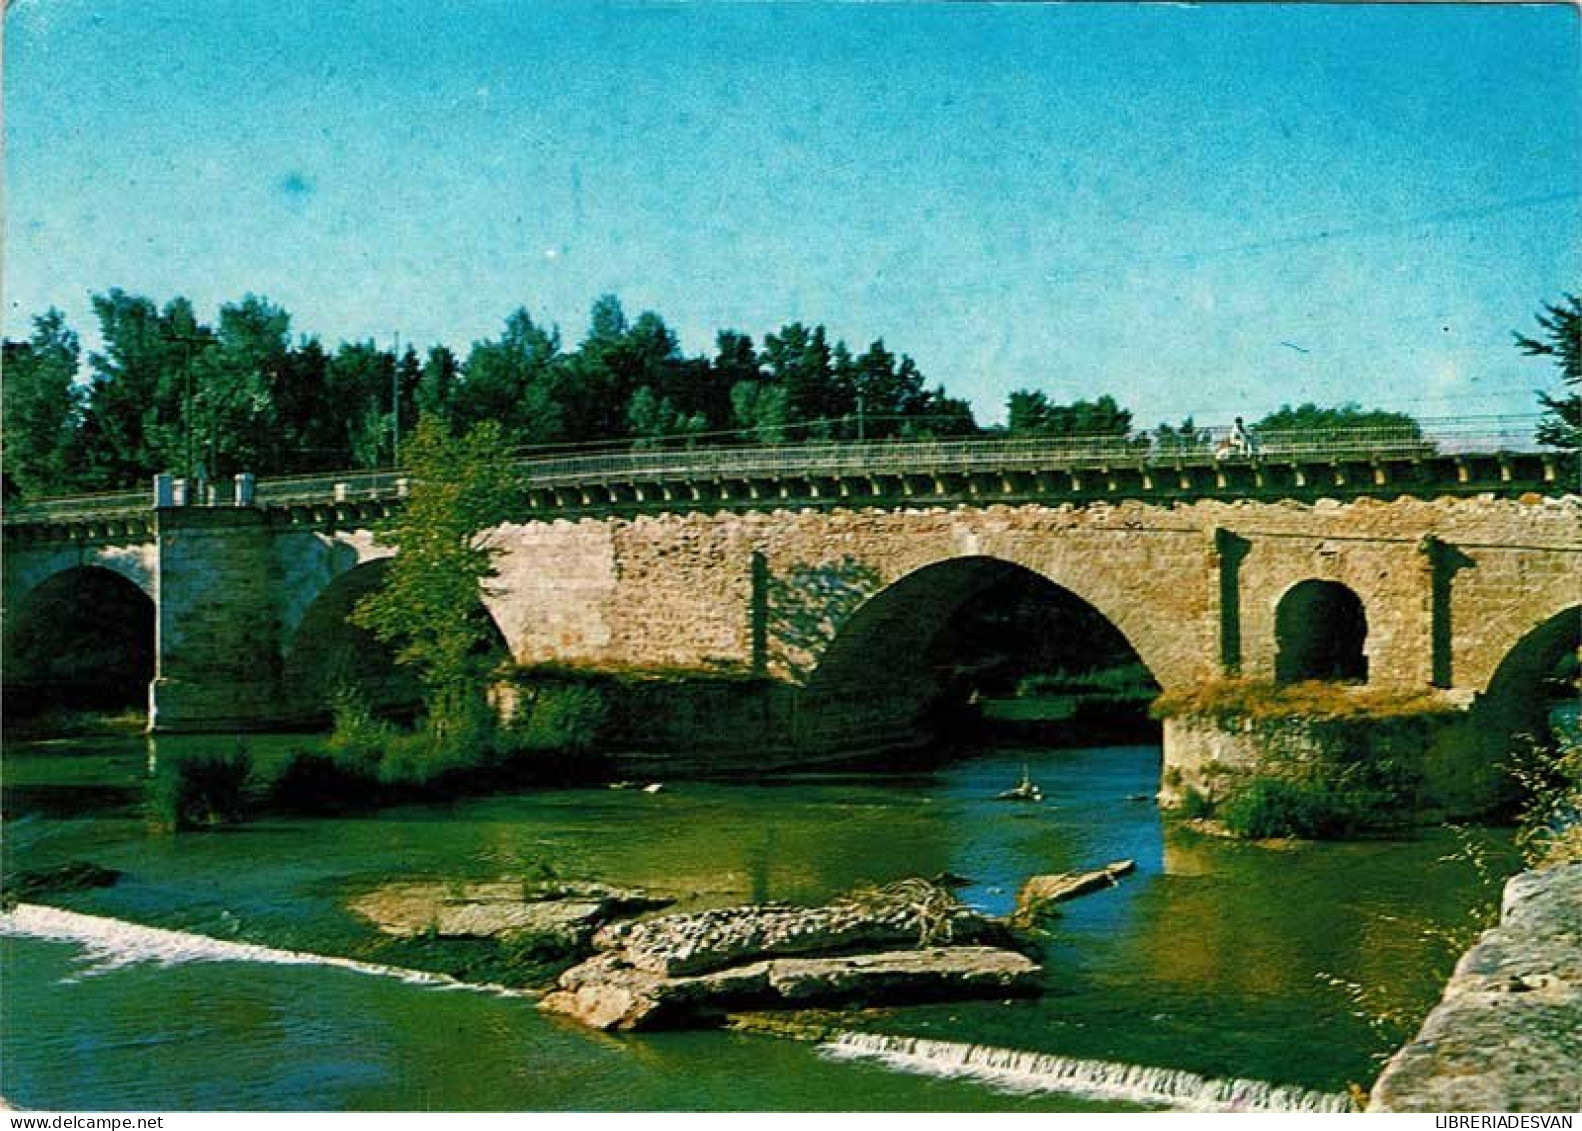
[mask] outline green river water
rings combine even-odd
[[[962,897],[993,912],[1007,911],[1027,874],[1082,869],[1130,856],[1138,871],[1116,888],[1067,904],[1044,953],[1046,992],[1038,999],[908,1007],[854,1019],[854,1027],[1336,1090],[1371,1079],[1381,1041],[1321,974],[1370,986],[1383,1002],[1426,1010],[1439,993],[1446,949],[1424,933],[1466,924],[1469,907],[1489,894],[1465,862],[1443,860],[1459,843],[1443,830],[1355,843],[1269,847],[1217,840],[1166,824],[1150,801],[1161,756],[1156,746],[1037,751],[990,750],[928,773],[825,776],[763,784],[674,783],[658,794],[585,788],[503,796],[330,819],[268,819],[218,833],[151,836],[135,810],[149,751],[143,739],[93,739],[13,747],[4,760],[6,850],[14,867],[87,859],[126,873],[115,887],[51,899],[57,905],[137,923],[315,953],[362,954],[371,930],[343,908],[348,896],[394,878],[492,878],[551,862],[562,874],[677,893],[683,908],[756,900],[821,901],[857,884],[948,871],[972,878]],[[1015,1094],[980,1083],[831,1059],[811,1044],[733,1032],[597,1035],[542,1016],[526,1000],[427,987],[337,969],[234,961],[118,964],[70,942],[0,936],[0,1092],[18,1107],[84,1109],[697,1109],[1084,1110],[1116,1107],[1053,1093]],[[1047,796],[1038,806],[993,801],[1026,763]],[[267,765],[297,739],[252,739],[256,759]],[[1507,837],[1483,836],[1505,862]],[[160,740],[160,751],[214,740]]]

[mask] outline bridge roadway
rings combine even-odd
[[[574,516],[702,507],[847,506],[902,501],[1022,502],[1048,500],[1211,498],[1506,493],[1562,490],[1573,469],[1534,440],[1535,416],[1428,418],[1415,429],[1400,426],[1263,433],[1250,453],[1231,449],[1226,427],[1204,428],[1199,443],[1160,442],[1145,435],[1117,438],[910,440],[539,453],[517,460],[524,517]],[[177,505],[254,505],[268,510],[306,508],[318,522],[338,509],[400,502],[410,482],[398,469],[353,470],[257,480],[171,485]],[[17,536],[70,537],[64,526],[136,523],[152,510],[157,496],[146,489],[12,502],[3,519]]]

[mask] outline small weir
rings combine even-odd
[[[491,984],[468,983],[442,974],[213,938],[209,936],[148,926],[34,904],[20,904],[0,916],[0,936],[23,937],[76,943],[83,948],[86,966],[81,975],[90,976],[141,963],[154,963],[165,966],[199,962],[241,962],[276,965],[329,967],[431,987],[482,992],[503,996],[536,997],[529,991]]]
[[[1172,1069],[1066,1057],[1016,1049],[891,1035],[847,1032],[820,1046],[833,1059],[872,1059],[904,1072],[955,1078],[968,1077],[1010,1090],[1059,1092],[1088,1098],[1163,1106],[1182,1111],[1343,1113],[1352,1110],[1349,1097],[1260,1081],[1234,1078],[1218,1079]]]

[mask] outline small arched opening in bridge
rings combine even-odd
[[[50,709],[99,711],[146,710],[149,684],[155,673],[156,645],[156,608],[153,599],[125,575],[102,567],[83,565],[52,575],[29,593],[9,615],[5,646],[5,708],[18,718]]]
[[[933,740],[989,741],[1010,734],[1052,744],[1149,739],[1158,733],[1145,708],[1159,692],[1157,684],[1128,640],[1103,613],[1074,592],[1021,565],[990,557],[974,556],[948,560],[918,569],[865,600],[841,625],[805,684],[798,722],[798,740],[813,747],[861,747]]]
[[[364,563],[338,576],[310,603],[293,635],[284,661],[283,696],[289,712],[300,722],[320,722],[331,714],[337,694],[350,692],[377,714],[396,716],[413,716],[421,705],[422,688],[411,667],[397,663],[394,649],[351,620],[351,614],[358,602],[384,584],[391,559],[383,558]],[[507,653],[505,639],[480,599],[469,614],[483,626],[484,653],[504,657]]]
[[[1276,653],[1275,672],[1277,682],[1288,683],[1309,680],[1367,682],[1368,664],[1366,653],[1367,621],[1363,602],[1353,590],[1337,582],[1311,579],[1295,584],[1281,597],[1276,610]]]
[[[1578,664],[1582,659],[1582,605],[1555,615],[1528,632],[1503,659],[1476,706],[1484,729],[1496,740],[1496,757],[1508,757],[1512,747],[1552,745],[1560,729],[1579,730],[1578,710],[1582,679]]]

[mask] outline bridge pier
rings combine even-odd
[[[277,640],[273,531],[265,513],[252,507],[163,507],[156,510],[157,572],[157,666],[149,694],[149,730],[155,732],[208,732],[264,728],[277,718],[280,662]]]

